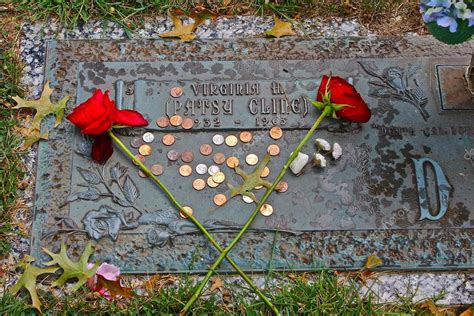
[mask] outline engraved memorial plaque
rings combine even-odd
[[[230,165],[237,159],[241,170],[252,174],[273,144],[264,180],[272,182],[292,151],[317,118],[319,111],[307,99],[314,99],[322,76],[331,72],[352,82],[371,108],[373,116],[367,124],[356,124],[334,119],[326,119],[302,151],[311,156],[319,151],[314,143],[317,137],[341,145],[343,154],[336,160],[327,155],[327,168],[306,166],[298,177],[289,171],[284,177],[287,187],[268,198],[272,209],[258,218],[230,256],[245,270],[287,269],[306,270],[323,267],[359,269],[368,255],[375,254],[384,259],[384,269],[448,269],[472,268],[472,244],[474,217],[474,108],[468,90],[463,90],[462,79],[474,45],[471,40],[449,57],[431,56],[429,48],[439,44],[429,40],[418,46],[413,42],[378,39],[377,43],[362,39],[339,41],[278,40],[212,41],[188,44],[165,41],[109,42],[49,42],[46,76],[58,92],[57,96],[72,95],[67,112],[90,97],[95,89],[109,90],[118,108],[138,110],[151,122],[146,128],[122,129],[118,135],[134,154],[138,154],[183,205],[189,206],[222,245],[228,244],[250,215],[256,204],[240,196],[231,198],[231,191],[244,181]],[[110,262],[131,273],[183,271],[204,271],[218,254],[192,223],[176,210],[161,190],[149,179],[117,148],[106,165],[98,165],[88,158],[92,142],[67,121],[40,146],[36,191],[33,254],[42,258],[40,246],[58,247],[60,240],[80,248],[89,240],[94,240],[96,259]],[[257,187],[250,190],[258,200],[266,189]],[[281,127],[281,135],[271,135],[270,128]],[[225,261],[220,270],[230,272],[231,268]],[[396,49],[405,49],[401,55]]]

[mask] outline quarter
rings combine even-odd
[[[259,159],[258,160],[258,156],[254,154],[250,154],[246,156],[246,160],[247,164],[252,166],[257,164]]]
[[[273,207],[269,204],[264,204],[260,209],[260,213],[264,216],[270,216],[273,212]]]
[[[191,129],[194,125],[194,120],[190,118],[184,118],[181,124],[182,128],[185,129]]]
[[[233,156],[231,157],[229,157],[226,161],[227,166],[232,169],[238,167],[240,163],[238,158]]]
[[[177,98],[180,97],[183,93],[183,89],[180,87],[174,87],[170,89],[170,94],[173,98]]]
[[[146,144],[139,146],[139,153],[143,156],[147,156],[151,154],[152,150],[151,146]]]
[[[215,165],[211,165],[208,169],[208,174],[211,175],[211,176],[220,171],[220,168],[219,167]]]
[[[213,156],[213,158],[214,162],[219,165],[223,164],[226,160],[226,158],[224,154],[219,152],[217,153]]]
[[[173,115],[170,119],[170,123],[171,125],[176,127],[180,126],[183,120],[181,116],[177,115]]]
[[[194,214],[193,213],[193,209],[191,207],[187,206],[183,206],[182,208],[183,208],[185,212],[186,212],[190,215]],[[179,214],[181,218],[182,217],[183,219],[187,219],[188,217],[181,209]]]
[[[169,127],[170,121],[168,117],[159,117],[156,121],[157,126],[161,128],[166,128],[168,125]]]
[[[162,138],[162,143],[167,146],[170,146],[174,144],[175,142],[175,137],[171,134],[165,134]]]
[[[233,147],[237,145],[238,141],[237,137],[233,135],[230,135],[226,137],[225,140],[226,145],[230,146],[228,147]]]
[[[144,142],[149,143],[153,142],[154,141],[154,137],[153,133],[149,132],[145,132],[147,133],[144,133],[142,137]]]
[[[186,164],[181,166],[180,165],[179,172],[181,176],[186,177],[190,176],[192,173],[192,167],[189,165]]]
[[[280,151],[280,147],[278,145],[274,144],[270,144],[267,148],[267,153],[271,155],[271,156],[275,156],[279,155]]]
[[[226,196],[223,194],[218,194],[214,196],[214,202],[217,206],[221,206],[225,204],[227,200]]]
[[[221,134],[217,134],[213,136],[212,140],[215,145],[222,145],[224,142],[224,136],[220,135]]]
[[[179,152],[173,149],[169,151],[168,150],[167,157],[170,161],[174,161],[178,160],[180,156]]]
[[[200,191],[204,189],[206,185],[206,183],[203,179],[199,178],[194,180],[192,185],[195,190]]]
[[[240,140],[245,143],[247,143],[251,141],[253,136],[252,137],[252,133],[249,131],[242,131],[239,135]]]
[[[212,180],[217,183],[219,184],[224,182],[225,180],[225,176],[223,172],[220,171],[215,173],[212,176]]]
[[[211,154],[213,150],[211,145],[209,144],[202,144],[200,147],[200,153],[205,156],[207,156]]]
[[[153,165],[152,165],[150,169],[151,173],[155,175],[155,176],[159,176],[163,174],[164,170],[164,166],[158,163]]]
[[[275,139],[276,140],[281,138],[283,134],[281,127],[275,126],[271,128],[269,132],[271,138]]]
[[[196,172],[201,175],[206,174],[208,170],[208,167],[204,164],[198,164],[195,168]]]

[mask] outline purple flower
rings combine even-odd
[[[453,33],[457,31],[457,27],[458,25],[456,19],[452,17],[446,16],[436,20],[437,24],[442,27],[449,27],[450,32]]]

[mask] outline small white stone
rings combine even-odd
[[[331,146],[329,142],[324,139],[320,138],[316,139],[316,142],[315,142],[318,149],[323,151],[328,152],[331,150]]]
[[[335,160],[339,159],[342,155],[342,149],[340,145],[336,142],[333,146],[332,156]]]
[[[314,158],[314,165],[321,168],[325,168],[327,164],[326,159],[322,154],[316,153],[313,158]]]
[[[290,168],[292,172],[296,175],[299,174],[308,162],[309,160],[309,156],[305,154],[300,152],[292,163],[291,162]]]

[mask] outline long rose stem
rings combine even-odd
[[[146,175],[151,178],[166,195],[172,203],[192,221],[202,232],[221,254],[224,250],[210,234],[197,218],[188,212],[183,207],[179,202],[163,183],[140,161],[135,156],[112,131],[108,132],[112,139],[123,151],[129,157],[137,164]],[[247,283],[250,287],[267,305],[276,315],[281,315],[276,307],[260,290],[245,273],[231,258],[226,255],[225,258],[237,272]]]
[[[260,209],[267,200],[285,174],[287,170],[298,154],[320,124],[324,118],[332,112],[332,108],[330,106],[326,106],[314,124],[290,156],[284,165],[276,179],[273,181],[272,185],[265,193],[258,205],[245,224],[236,236],[220,255],[209,269],[208,272],[194,293],[181,312],[181,314],[188,312],[192,305],[199,297],[210,278],[226,256],[238,242],[240,239],[250,226],[258,214]]]

